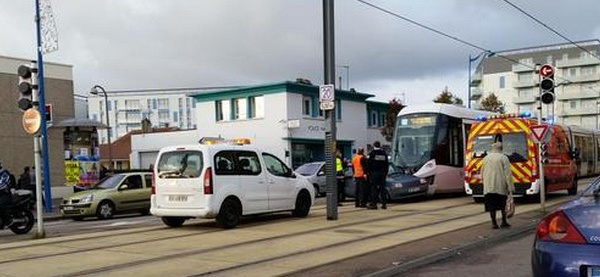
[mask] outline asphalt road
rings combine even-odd
[[[459,276],[469,276],[504,277],[509,276],[513,277],[528,276],[532,276],[530,260],[531,251],[534,238],[534,233],[530,232],[522,236],[497,244],[497,245],[476,250],[458,255],[448,260],[410,271],[400,276],[422,277],[448,275]]]

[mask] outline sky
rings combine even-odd
[[[44,61],[73,65],[75,94],[87,95],[92,86],[101,84],[107,91],[122,90],[210,87],[256,85],[306,78],[316,85],[323,85],[323,0],[96,0],[50,0],[57,28],[59,49],[44,56]],[[469,56],[477,56],[481,50],[417,26],[356,0],[339,0],[334,3],[336,82],[342,77],[341,86],[376,95],[370,100],[385,101],[396,98],[409,105],[428,103],[447,87],[448,91],[463,99],[467,99]],[[526,16],[503,0],[363,0],[370,3],[484,49],[497,51],[568,42]],[[572,41],[600,39],[600,0],[509,0],[514,4]],[[35,0],[0,0],[0,55],[35,60]]]

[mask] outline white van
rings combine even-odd
[[[165,224],[171,227],[180,227],[188,218],[216,218],[217,223],[225,228],[233,228],[238,224],[241,216],[284,211],[291,211],[294,216],[303,217],[307,216],[314,201],[315,194],[312,186],[305,178],[295,175],[289,167],[274,155],[261,151],[251,145],[245,145],[221,143],[209,145],[202,144],[166,147],[160,150],[153,171],[153,182],[150,212],[154,215],[160,217]]]

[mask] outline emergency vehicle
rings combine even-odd
[[[150,212],[161,219],[168,227],[181,227],[188,218],[215,218],[218,224],[225,228],[233,228],[238,224],[242,216],[257,214],[288,211],[298,217],[306,217],[314,201],[315,193],[312,184],[305,178],[296,175],[285,163],[275,156],[251,145],[249,139],[224,140],[216,138],[203,138],[198,144],[163,147],[159,152],[153,171],[153,181]]]
[[[507,114],[497,115],[481,118],[479,122],[472,125],[468,137],[465,158],[465,190],[468,195],[472,195],[477,203],[483,201],[483,188],[481,176],[482,161],[491,147],[491,144],[498,141],[502,142],[503,152],[509,158],[515,190],[514,196],[521,197],[540,194],[540,170],[538,166],[539,158],[543,160],[543,165],[546,193],[566,189],[571,196],[577,193],[577,167],[575,159],[576,155],[569,136],[570,132],[568,126],[553,124],[548,126],[548,141],[542,144],[541,156],[535,143],[530,127],[537,124],[537,120],[533,119],[527,112],[521,114]]]

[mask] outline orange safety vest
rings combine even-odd
[[[354,176],[356,178],[364,178],[365,173],[363,168],[361,164],[361,159],[364,158],[364,155],[361,155],[357,154],[353,157],[352,162],[354,173],[353,177]]]

